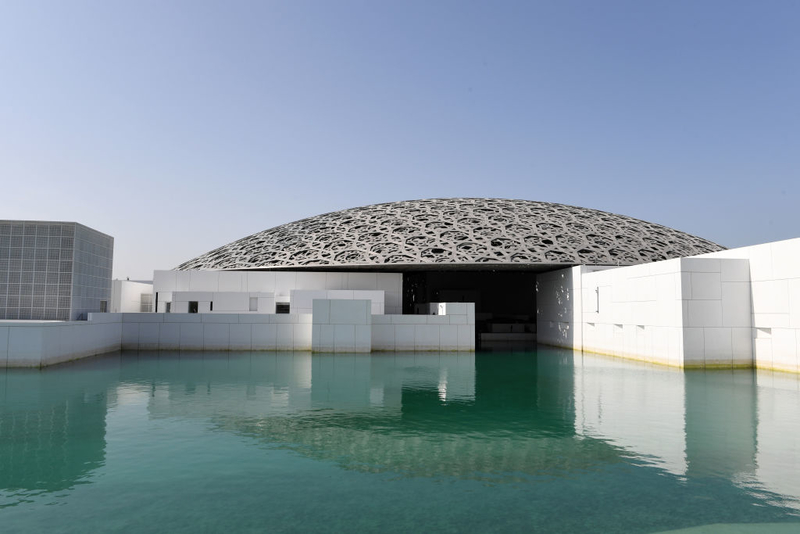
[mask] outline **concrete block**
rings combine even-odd
[[[276,350],[277,346],[277,324],[251,323],[251,336],[252,350]]]
[[[229,347],[232,350],[252,350],[252,324],[230,324],[229,327],[230,338]]]
[[[787,280],[773,280],[769,281],[751,282],[753,312],[760,314],[766,313],[777,314],[789,314],[789,284]]]
[[[708,300],[710,299],[717,300],[721,299],[721,282],[720,273],[691,272],[692,294],[692,300]]]
[[[355,325],[351,323],[349,324],[335,324],[334,337],[334,352],[355,352]]]
[[[346,273],[337,273],[329,272],[325,274],[325,289],[335,290],[346,289],[346,280],[345,282]]]
[[[721,284],[721,294],[723,326],[734,327],[750,327],[752,322],[752,315],[750,299],[750,284],[746,282],[725,282]]]
[[[355,352],[370,352],[372,347],[371,341],[372,339],[372,325],[355,325]]]
[[[377,289],[377,273],[347,273],[347,285],[346,289],[355,290],[355,289],[368,290],[373,290]]]
[[[122,348],[135,350],[138,349],[139,333],[139,324],[130,322],[128,323],[123,323],[122,328]]]
[[[198,323],[202,322],[202,314],[175,313],[170,313],[168,314],[163,314],[163,323]]]
[[[218,291],[223,292],[248,292],[248,287],[247,273],[243,272],[225,271],[218,273]]]
[[[203,325],[203,341],[205,350],[228,350],[230,345],[230,331],[229,324],[225,323],[208,323]]]
[[[330,324],[342,325],[347,324],[351,325],[358,324],[371,324],[371,318],[370,301],[362,300],[332,300],[330,303]]]
[[[771,338],[757,338],[753,341],[754,351],[754,361],[758,367],[770,369],[773,363],[772,354],[772,342]]]
[[[683,328],[683,361],[685,365],[704,365],[705,361],[705,351],[704,328]]]
[[[413,351],[415,348],[415,325],[411,324],[394,324],[395,334],[394,332],[395,346],[396,350],[403,351]]]
[[[459,350],[458,335],[459,325],[443,325],[439,327],[439,332],[440,350],[451,351]]]
[[[398,273],[376,273],[376,289],[388,292],[402,292],[402,274]]]
[[[721,260],[713,258],[680,258],[681,266],[681,270],[685,272],[691,272],[695,273],[702,272],[707,272],[720,273],[721,269]]]
[[[138,341],[140,350],[154,350],[158,349],[159,342],[160,324],[152,323],[141,323],[139,326],[139,339]]]
[[[320,325],[320,336],[319,351],[324,352],[333,352],[335,349],[335,325],[326,325],[322,324],[324,325]]]
[[[180,346],[181,350],[202,350],[204,346],[204,333],[203,335],[204,325],[201,323],[182,323],[180,326]]]
[[[750,282],[750,262],[746,259],[721,259],[721,282]]]
[[[390,315],[392,324],[399,325],[405,325],[426,324],[428,316],[424,315]]]
[[[796,332],[794,329],[772,328],[772,356],[773,366],[777,369],[789,371],[796,371],[798,361],[797,352],[797,341]]]
[[[277,350],[285,350],[290,351],[294,350],[294,324],[288,323],[290,324],[277,324],[277,344],[276,346]]]
[[[181,323],[162,323],[160,326],[158,342],[159,346],[159,350],[180,350],[180,333]]]
[[[449,324],[454,325],[464,325],[468,324],[468,318],[466,314],[464,315],[450,315],[444,316],[449,318]]]
[[[689,327],[721,327],[723,323],[722,320],[722,305],[721,300],[690,300],[688,303],[688,320],[684,324]]]
[[[294,350],[310,351],[312,348],[312,325],[308,323],[298,323],[293,326],[294,330]]]
[[[372,339],[371,341],[373,349],[378,350],[394,350],[395,341],[394,340],[394,335],[395,327],[390,324],[384,324],[373,322],[371,327]]]
[[[475,346],[475,330],[473,325],[459,324],[458,327],[458,344],[459,350],[474,350]]]
[[[330,305],[331,301],[326,299],[314,299],[313,302],[312,322],[315,324],[330,324]]]
[[[773,272],[773,277],[779,280],[783,279],[800,278],[800,238],[797,238],[770,244]]]
[[[206,313],[202,314],[197,314],[202,317],[202,323],[223,323],[225,324],[238,323],[239,318],[239,314],[233,313]]]
[[[753,337],[752,328],[746,328],[731,328],[731,334],[732,356],[734,363],[741,364],[747,362],[753,363]]]
[[[439,350],[439,325],[415,325],[415,350]]]
[[[272,319],[274,316],[274,314],[238,314],[238,322],[241,324],[253,324],[257,323],[262,324],[269,324],[273,322]]]
[[[730,365],[732,361],[732,336],[730,328],[704,328],[704,345],[705,361],[707,365],[716,365],[725,364]]]

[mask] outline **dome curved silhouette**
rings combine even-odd
[[[613,213],[567,205],[535,201],[485,198],[452,198],[402,201],[352,208],[311,217],[265,230],[220,247],[180,265],[177,270],[202,269],[213,270],[321,268],[392,268],[414,267],[455,268],[459,266],[494,268],[501,266],[590,265],[629,265],[689,256],[723,250],[718,244],[668,227]]]

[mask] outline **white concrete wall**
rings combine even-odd
[[[158,311],[165,311],[164,303],[172,300],[172,291],[232,292],[257,292],[274,293],[277,302],[289,301],[291,290],[376,290],[385,292],[385,313],[402,313],[402,273],[321,272],[275,271],[154,271],[154,292],[158,292]]]
[[[372,351],[475,351],[475,303],[446,303],[445,308],[447,315],[376,315],[372,317]]]
[[[537,278],[537,300],[538,340],[542,343],[680,367],[727,367],[752,365],[752,347],[750,321],[749,277],[746,260],[734,259],[684,258],[634,266],[597,270],[586,267],[575,267],[544,274]]]
[[[734,249],[698,256],[698,258],[736,258],[749,260],[750,295],[752,306],[753,345],[755,365],[762,368],[795,372],[800,372],[800,238],[787,240]]]
[[[122,314],[122,349],[131,350],[290,350],[311,351],[311,316],[307,314],[166,314],[154,313],[150,314]]]
[[[117,318],[105,316],[97,320],[69,322],[0,321],[0,367],[39,367],[119,350],[122,327],[121,321]]]
[[[174,291],[172,295],[171,313],[188,313],[189,301],[198,301],[198,313],[275,313],[275,299],[273,293],[255,292],[214,292],[192,291]],[[250,298],[257,298],[257,311],[251,312],[249,308]]]
[[[108,311],[112,313],[120,313],[124,312],[137,313],[141,311],[141,294],[153,294],[153,285],[145,283],[137,282],[126,280],[112,280],[112,296]]]
[[[385,307],[385,291],[379,290],[290,290],[290,311],[293,313],[313,313],[313,301],[317,299],[326,300],[356,300],[361,299],[370,301],[371,314],[376,315],[383,315]]]
[[[313,299],[312,335],[312,351],[317,352],[371,352],[372,301],[368,300],[322,299]]]
[[[753,367],[750,289],[750,284],[747,260],[733,259],[684,258],[680,260],[683,339],[683,361],[685,367]]]

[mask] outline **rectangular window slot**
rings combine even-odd
[[[276,303],[276,314],[289,314],[290,312],[290,303]]]
[[[198,301],[189,301],[188,306],[188,313],[198,313]]]
[[[209,311],[213,311],[213,301],[210,301],[209,306]]]
[[[249,311],[254,312],[258,311],[258,298],[256,297],[250,297],[249,300]]]

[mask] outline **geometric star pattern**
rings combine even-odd
[[[402,201],[353,208],[311,217],[265,230],[218,248],[180,265],[177,269],[225,270],[317,266],[393,266],[430,264],[549,264],[630,265],[724,250],[720,245],[674,229],[625,216],[592,209],[536,201],[486,198],[452,198]]]

